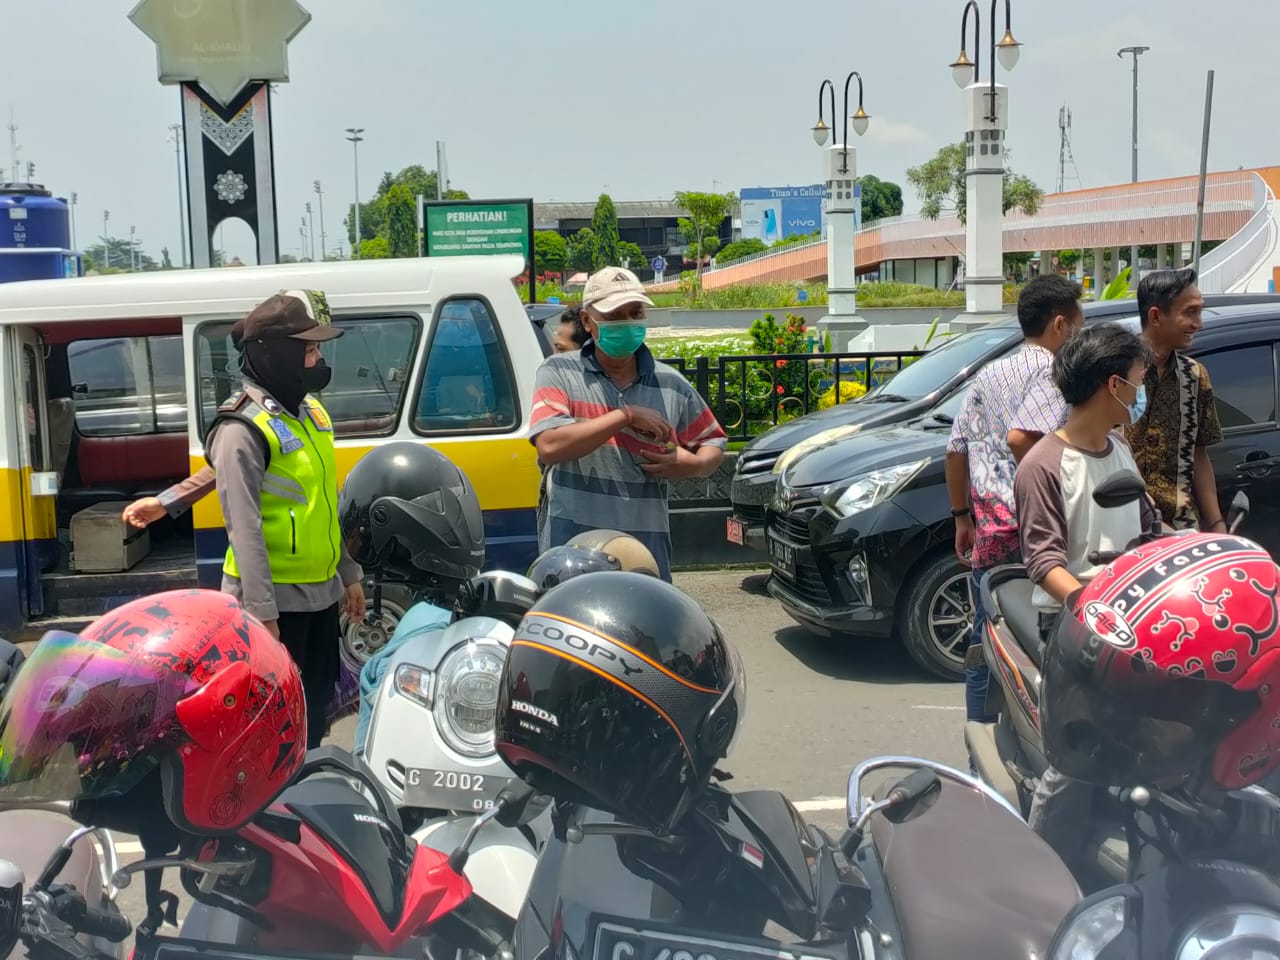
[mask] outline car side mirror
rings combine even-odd
[[[1099,484],[1093,493],[1093,501],[1102,508],[1111,508],[1124,506],[1139,500],[1147,491],[1146,484],[1138,474],[1130,470],[1122,470],[1108,477]]]

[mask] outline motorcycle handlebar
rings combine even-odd
[[[55,911],[60,918],[78,932],[105,939],[115,943],[123,942],[133,931],[132,923],[122,914],[110,912],[90,907],[82,895],[68,888],[55,896],[63,901],[55,904]]]

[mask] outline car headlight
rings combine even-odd
[[[873,471],[849,481],[831,485],[824,490],[820,498],[829,509],[842,518],[847,518],[886,501],[893,496],[921,471],[930,462],[928,458]]]
[[[503,645],[490,641],[470,641],[457,647],[447,655],[436,673],[434,696],[434,713],[440,733],[449,746],[466,757],[483,757],[494,751],[494,733],[499,683],[507,651]]]
[[[862,424],[854,424],[828,429],[804,440],[785,451],[775,463],[771,472],[776,476],[781,474],[789,465],[815,449],[852,436],[858,433],[861,429]]]
[[[1094,960],[1124,931],[1127,911],[1127,899],[1123,896],[1112,896],[1086,907],[1067,919],[1064,926],[1055,937],[1055,946],[1048,960]]]

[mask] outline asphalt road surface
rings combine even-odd
[[[744,789],[770,788],[784,791],[809,819],[837,833],[843,829],[847,777],[855,762],[881,753],[918,755],[967,768],[962,739],[963,685],[935,681],[916,667],[901,647],[889,641],[820,639],[796,625],[763,590],[764,576],[736,571],[676,574],[675,583],[705,607],[738,646],[748,675],[747,718],[734,752],[723,766],[734,774],[733,786]],[[121,893],[120,906],[135,922],[145,915],[142,883],[141,879]],[[329,741],[350,748],[354,732],[354,717],[337,724]],[[133,837],[117,837],[123,862],[140,859],[140,848]],[[166,886],[178,892],[176,875],[170,874]]]

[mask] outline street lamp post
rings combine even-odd
[[[1132,119],[1132,182],[1136,184],[1138,180],[1138,57],[1151,49],[1147,46],[1132,46],[1120,49],[1116,55],[1122,60],[1127,53],[1133,57]],[[1131,271],[1131,283],[1136,284],[1139,278],[1138,244],[1134,242],[1131,246],[1130,261]]]
[[[177,181],[179,224],[179,235],[181,262],[184,269],[188,267],[187,254],[187,243],[185,217],[184,211],[185,197],[183,186],[181,144],[183,126],[179,123],[175,123],[168,126],[174,138]]]
[[[966,314],[975,319],[1003,312],[1003,188],[1005,168],[1004,140],[1008,124],[1008,87],[996,83],[996,61],[1009,72],[1019,60],[1020,46],[1011,33],[1011,1],[1005,0],[1006,29],[1003,38],[996,42],[996,17],[998,0],[991,0],[989,63],[989,81],[984,83],[981,76],[981,30],[979,5],[975,0],[968,0],[961,20],[961,53],[951,67],[956,84],[965,90],[966,218]],[[973,60],[967,55],[969,14],[973,14]]]
[[[856,287],[857,170],[856,165],[856,150],[849,147],[848,136],[850,120],[858,137],[866,132],[870,119],[863,106],[863,80],[859,72],[853,71],[847,76],[844,87],[843,135],[825,150],[826,211],[828,215],[828,332],[854,335],[865,329],[865,323],[857,316]],[[835,86],[829,79],[822,82],[818,92],[819,118],[812,131],[818,147],[826,146],[829,131],[824,116],[823,93],[829,91],[832,123],[829,132],[835,136],[837,124]],[[858,83],[857,111],[851,115],[849,111],[850,84],[856,76]]]
[[[346,133],[350,134],[346,139],[353,143],[353,150],[355,193],[354,217],[355,239],[353,246],[353,259],[359,259],[359,253],[361,240],[360,217],[359,181],[358,164],[358,145],[364,138],[359,135],[364,132],[364,128],[347,128]]]
[[[130,240],[129,244],[130,254],[130,270],[135,273],[137,269],[136,246],[136,226],[130,225]]]
[[[71,239],[71,245],[72,249],[78,251],[76,240],[76,208],[78,201],[78,194],[73,191],[70,197],[70,217]]]
[[[321,246],[321,254],[320,258],[322,261],[326,259],[328,250],[324,223],[323,204],[323,195],[321,181],[317,179],[313,183],[314,191],[318,198],[318,211],[320,224]]]
[[[316,259],[314,221],[313,210],[311,202],[307,200],[305,207],[307,218],[309,237],[310,258],[313,262]]]
[[[103,236],[104,256],[104,268],[110,269],[110,257],[108,233],[108,225],[110,214],[109,210],[104,210],[103,218],[104,228]]]

